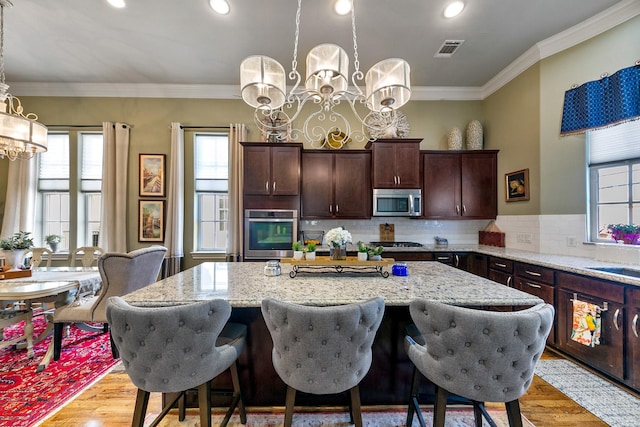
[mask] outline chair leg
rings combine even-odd
[[[475,427],[482,427],[483,423],[483,412],[481,408],[480,409],[480,404],[479,402],[473,401],[473,405],[474,417]]]
[[[448,391],[443,388],[436,385],[436,397],[434,405],[434,414],[433,427],[444,427],[445,423],[445,417]]]
[[[292,427],[292,420],[294,409],[296,390],[288,385],[287,388],[286,401],[285,416],[284,423],[284,427]]]
[[[132,423],[132,427],[143,427],[149,399],[150,393],[140,389],[138,389],[136,399],[135,406]]]
[[[505,403],[507,413],[510,427],[523,427],[521,413],[518,399]]]
[[[229,418],[234,410],[235,406],[239,407],[238,408],[241,424],[246,424],[247,422],[246,411],[243,400],[237,367],[237,362],[234,362],[230,368],[234,393],[234,401],[230,409]],[[226,426],[226,422],[223,422],[222,427]]]
[[[60,359],[61,350],[62,342],[62,337],[63,331],[65,324],[63,323],[54,323],[54,334],[53,338],[54,350],[53,359],[56,361]]]
[[[110,333],[110,344],[112,352],[112,357],[113,359],[117,359],[121,356],[119,356],[119,351],[113,339],[113,337]]]
[[[200,427],[212,427],[211,412],[211,386],[209,381],[208,381],[198,387],[198,397],[200,417]]]
[[[409,399],[407,417],[406,422],[406,426],[410,427],[412,425],[414,412],[415,412],[418,418],[419,423],[421,427],[426,427],[426,424],[422,415],[419,405],[418,397],[419,395],[419,388],[421,373],[414,365]]]
[[[355,427],[361,427],[363,426],[361,410],[361,404],[359,390],[359,386],[357,385],[350,389],[351,415],[352,421],[355,425]]]

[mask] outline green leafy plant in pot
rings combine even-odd
[[[4,250],[4,255],[7,265],[13,270],[19,270],[24,259],[24,252],[34,246],[32,237],[30,232],[21,231],[8,238],[0,239],[0,249]]]
[[[376,247],[370,247],[367,252],[368,254],[368,259],[377,261],[381,260],[381,255],[384,249],[381,245]]]
[[[45,237],[45,241],[50,247],[53,252],[57,252],[58,248],[58,246],[61,242],[62,237],[60,235],[54,234],[50,234]]]
[[[613,239],[617,241],[622,241],[626,244],[640,244],[640,226],[635,225],[631,224],[611,224],[607,226],[608,231],[610,232]]]
[[[296,241],[292,243],[293,254],[293,258],[297,260],[298,260],[302,259],[304,255],[302,242],[298,241]]]

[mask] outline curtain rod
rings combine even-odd
[[[600,80],[604,78],[609,76],[609,73],[607,72],[603,72],[599,77]],[[571,89],[574,89],[581,85],[575,83],[571,85]],[[632,67],[633,66],[640,66],[640,59],[638,59]]]
[[[181,125],[181,129],[230,129],[230,126],[187,126]]]
[[[96,125],[69,125],[59,124],[57,125],[45,125],[49,128],[102,128],[102,124]]]

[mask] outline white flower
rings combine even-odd
[[[352,236],[348,231],[341,227],[337,227],[330,230],[325,234],[325,242],[330,245],[334,246],[338,246],[343,245],[347,243],[352,243]]]

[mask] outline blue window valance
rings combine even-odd
[[[634,66],[623,69],[610,76],[606,76],[596,81],[591,81],[570,90],[565,93],[561,130],[561,136],[580,133],[587,131],[610,126],[632,120],[640,119],[640,63]]]

